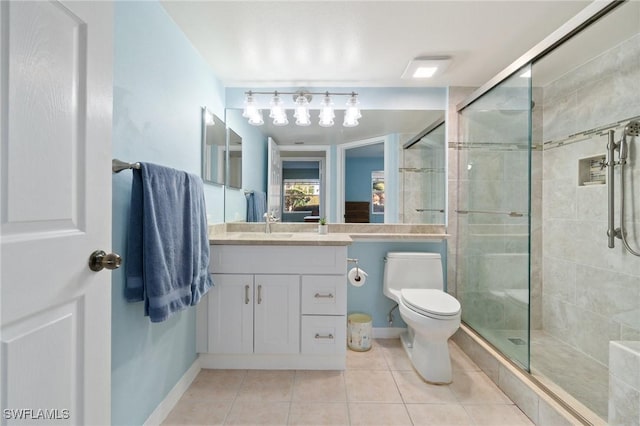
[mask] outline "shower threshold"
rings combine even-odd
[[[537,409],[532,412],[526,412],[534,406],[546,406],[545,410],[551,407],[571,424],[580,424],[598,426],[607,425],[606,416],[606,410],[603,419],[602,414],[596,413],[590,402],[579,400],[540,371],[540,366],[545,367],[545,362],[532,365],[533,370],[530,374],[518,360],[529,348],[525,345],[515,345],[507,338],[520,335],[525,338],[522,334],[523,330],[491,330],[491,342],[463,322],[459,331],[455,334],[453,339],[463,351],[469,355],[520,408],[531,418],[537,420]],[[512,387],[503,388],[502,382],[503,369],[507,375],[512,374],[519,377],[529,390],[522,388],[515,394],[511,395]],[[544,346],[550,344],[549,336],[536,331],[532,331],[532,351],[545,351]],[[583,372],[571,373],[579,377],[584,374],[595,374],[597,378],[593,381],[604,380],[604,392],[608,392],[608,372],[603,376],[603,369],[593,369],[592,366]],[[527,404],[520,406],[518,400],[532,400],[537,398],[539,403],[533,405]],[[516,358],[508,357],[504,353],[509,348],[512,356],[517,354]],[[497,369],[494,363],[488,360],[493,357],[498,363]],[[558,368],[563,368],[565,363],[558,363]],[[531,356],[535,361],[536,352]],[[572,359],[574,353],[567,359]],[[501,374],[496,374],[499,369]]]

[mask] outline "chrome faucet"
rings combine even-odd
[[[273,212],[266,212],[268,213],[264,213],[265,223],[265,233],[269,234],[270,232],[271,234],[271,226],[270,228],[271,223],[278,221],[278,218],[276,218]]]

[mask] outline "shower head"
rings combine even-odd
[[[629,143],[627,141],[627,136],[635,137],[640,136],[640,121],[630,121],[625,127],[623,131],[623,135],[619,145],[619,158],[621,162],[625,162],[628,156],[629,147]]]
[[[631,121],[625,126],[624,131],[624,135],[627,136],[633,136],[635,137],[640,136],[640,121]]]

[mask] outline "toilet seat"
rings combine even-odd
[[[460,313],[461,306],[458,300],[444,291],[432,289],[401,289],[401,299],[408,308],[420,314],[430,317],[440,319],[451,319]]]

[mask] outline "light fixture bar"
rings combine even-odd
[[[248,90],[245,94],[243,117],[248,119],[249,124],[257,126],[264,124],[262,113],[255,95],[272,95],[270,103],[269,116],[273,121],[274,126],[284,126],[289,123],[285,105],[280,95],[294,95],[294,115],[296,126],[311,126],[311,121],[309,109],[312,95],[323,95],[320,106],[319,123],[320,127],[330,127],[334,125],[335,113],[331,96],[348,96],[343,125],[345,127],[353,127],[358,125],[358,119],[362,117],[358,104],[358,94],[354,92],[311,92],[304,90],[292,92],[270,91],[258,91]]]
[[[251,90],[245,92],[245,95],[251,96],[252,95],[276,95],[274,94],[283,95],[313,95],[346,96],[356,96],[359,94],[355,92],[312,92],[304,90],[292,92],[274,91],[255,91]]]

